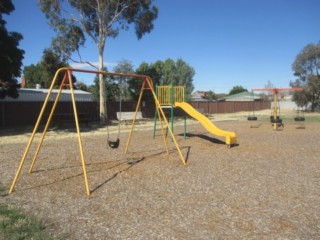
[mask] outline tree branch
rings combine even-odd
[[[72,57],[68,58],[73,62],[75,63],[86,64],[87,64],[94,68],[98,70],[99,68],[91,63],[87,61],[78,61],[72,58]]]

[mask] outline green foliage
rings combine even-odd
[[[45,83],[48,81],[49,77],[47,73],[45,71],[43,67],[40,63],[36,64],[37,65],[32,64],[28,66],[25,66],[23,73],[26,79],[26,87],[31,88],[35,88],[36,84],[39,84],[43,86],[47,85]]]
[[[301,87],[305,90],[301,92],[295,92],[293,99],[299,106],[308,104],[306,103],[311,103],[311,111],[313,112],[320,103],[320,77],[319,73],[320,69],[320,43],[316,44],[308,44],[297,56],[292,66],[293,71],[295,76],[298,77],[295,81],[290,82],[291,87]]]
[[[161,85],[186,86],[186,99],[190,96],[194,88],[193,83],[193,78],[195,73],[194,69],[181,59],[177,59],[176,63],[173,59],[168,58],[163,62],[159,60],[152,64],[143,63],[136,69],[136,73],[142,75],[146,75],[151,77],[155,84]],[[139,96],[142,81],[137,79],[132,79],[134,80],[129,81],[129,87],[130,91],[135,99]]]
[[[77,81],[75,85],[76,89],[78,89],[84,91],[88,91],[89,89],[89,88],[84,82],[78,81]]]
[[[22,58],[23,60],[24,51],[18,48],[19,43],[21,39],[23,39],[22,35],[16,32],[8,32],[6,28],[6,21],[3,20],[2,14],[10,14],[14,10],[14,6],[10,0],[4,0],[0,2],[0,66],[0,100],[7,96],[14,98],[18,98],[18,94],[17,89],[21,86],[17,83],[17,79],[21,74]]]
[[[51,49],[45,49],[42,58],[40,62],[35,65],[33,64],[25,67],[23,72],[25,77],[27,81],[27,87],[34,88],[36,84],[40,84],[44,88],[49,88],[54,77],[56,72],[59,68],[68,67],[67,63],[62,61],[62,58],[55,52]],[[58,76],[58,80],[56,83],[56,87],[60,86],[62,80],[64,75],[64,72]],[[77,82],[73,75],[73,83]]]
[[[60,0],[40,0],[38,4],[47,17],[52,28],[57,32],[57,36],[52,43],[55,50],[60,53],[64,60],[71,59],[71,54],[75,52],[79,52],[80,47],[84,46],[87,36],[95,43],[99,50],[99,56],[103,58],[105,44],[107,37],[116,38],[121,30],[128,30],[130,25],[134,25],[136,34],[139,40],[145,33],[149,33],[153,28],[153,21],[157,18],[158,10],[156,6],[152,6],[152,0],[128,0],[124,1],[102,0],[93,1],[83,0],[70,0],[66,1]],[[103,69],[103,60],[101,63],[98,69]],[[80,57],[80,62],[83,62]]]
[[[12,205],[7,205],[0,203],[0,238],[3,239],[54,239],[48,235],[45,231],[45,225],[40,221],[28,217],[23,214]]]
[[[150,32],[153,28],[153,23],[159,13],[157,7],[152,5],[153,0],[122,0],[118,1],[110,0],[70,0],[66,1],[60,0],[39,0],[39,5],[41,9],[45,14],[49,21],[53,29],[57,32],[57,36],[53,41],[53,48],[60,53],[63,59],[69,59],[80,62],[84,62],[79,53],[80,47],[84,45],[87,36],[94,42],[98,49],[99,55],[99,70],[104,69],[103,60],[105,44],[107,38],[116,38],[121,30],[128,30],[130,25],[134,25],[135,32],[138,39],[141,39],[144,34]],[[104,102],[106,99],[105,92],[105,81],[101,75],[99,75],[100,100],[100,122],[104,124],[106,117],[106,111]],[[78,60],[71,59],[72,52],[77,52],[80,59]]]
[[[104,85],[105,85],[104,88],[106,92],[106,101],[115,101],[119,100],[120,93],[120,89],[117,80],[118,82],[118,79],[105,75],[103,75]],[[94,80],[94,85],[90,86],[89,91],[93,94],[93,98],[97,101],[99,101],[100,97],[99,84],[99,75],[97,74]],[[108,71],[105,67],[103,71],[108,72]]]
[[[157,61],[155,65],[144,62],[136,69],[136,74],[141,75],[149,76],[153,81],[154,86],[159,83],[159,79],[161,79],[161,74],[159,71],[159,67],[160,61]],[[129,80],[129,90],[132,96],[132,98],[137,100],[140,94],[141,89],[143,81],[141,78],[134,78]],[[150,91],[146,91],[143,95],[143,99],[142,100],[146,101],[150,99],[153,99],[152,93]]]
[[[213,101],[218,99],[217,98],[216,94],[212,91],[211,90],[207,92],[206,93],[204,98],[209,101]]]
[[[119,89],[121,94],[121,99],[124,100],[129,100],[132,98],[129,89],[129,83],[128,83],[130,78],[126,77],[118,77],[113,79],[116,80],[118,84]],[[123,60],[118,63],[118,65],[112,70],[115,72],[127,74],[132,74],[134,73],[133,66],[131,62],[127,60]],[[118,100],[120,96],[117,96]]]
[[[106,97],[107,101],[119,101],[121,96],[121,100],[126,101],[132,99],[131,94],[129,91],[129,83],[128,83],[131,78],[127,77],[119,76],[108,76],[104,75],[103,80],[104,78],[106,93]],[[133,66],[131,62],[127,60],[123,60],[118,63],[118,65],[114,67],[113,72],[119,73],[130,74],[134,74]],[[94,80],[94,85],[90,86],[88,89],[93,95],[95,100],[99,101],[99,76],[97,75]],[[108,72],[107,68],[104,68],[104,72]]]
[[[230,90],[230,91],[228,95],[231,95],[243,92],[248,92],[248,90],[241,86],[237,86],[239,85],[235,86]]]
[[[69,25],[60,25],[58,29],[59,29],[59,32],[57,33],[57,37],[52,40],[52,48],[62,56],[63,61],[68,61],[66,60],[71,59],[71,54],[76,51],[81,47],[79,46],[84,46],[85,41],[85,37],[80,27]]]
[[[0,239],[36,239],[34,240],[41,239],[53,239],[45,230],[46,228],[44,224],[40,221],[34,218],[29,217],[21,213],[18,208],[11,204],[7,204],[0,200]],[[5,190],[2,185],[0,185],[0,194]]]

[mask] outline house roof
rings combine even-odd
[[[18,92],[21,93],[43,93],[47,94],[49,91],[49,89],[42,89],[26,88],[25,88],[18,89]],[[86,94],[91,95],[91,93],[83,91],[84,90],[76,90],[75,88],[74,93],[77,94]],[[67,94],[71,94],[71,90],[67,89],[63,89],[62,92],[63,93]],[[52,93],[58,93],[59,89],[52,89]]]
[[[24,88],[20,88],[22,89],[18,89],[19,97],[15,99],[7,97],[2,100],[2,101],[11,102],[32,101],[30,102],[44,101],[49,91],[49,89],[42,89]],[[74,90],[75,100],[78,101],[93,101],[93,98],[91,93],[80,90]],[[71,101],[71,90],[67,89],[63,89],[59,99],[59,101]],[[56,97],[59,90],[60,89],[53,89],[50,96],[49,101],[54,101]]]
[[[193,101],[208,101],[204,98],[206,94],[206,93],[202,91],[196,91],[191,94],[192,100]]]

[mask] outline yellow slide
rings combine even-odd
[[[222,130],[217,127],[205,116],[192,107],[191,105],[185,102],[175,102],[175,106],[179,107],[184,110],[187,114],[199,121],[205,128],[208,131],[213,134],[218,136],[225,137],[226,139],[226,144],[229,145],[236,144],[237,138],[235,133],[234,132],[226,131]]]

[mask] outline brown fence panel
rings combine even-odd
[[[4,128],[8,127],[27,126],[34,126],[42,107],[43,102],[0,102],[0,127]],[[189,102],[193,107],[204,113],[212,114],[221,113],[228,113],[244,111],[256,111],[266,109],[270,109],[271,103],[269,102]],[[90,122],[99,122],[99,102],[77,102],[76,104],[78,113],[81,114],[85,113]],[[139,110],[145,118],[153,118],[155,113],[155,105],[154,101],[143,101]],[[107,102],[107,115],[109,119],[113,120],[117,119],[116,112],[120,112],[120,106],[119,102]],[[72,102],[58,102],[55,114],[73,113]],[[135,111],[137,102],[135,101],[127,101],[125,102],[121,102],[121,111],[126,112],[131,111],[129,112]],[[49,101],[43,118],[42,125],[45,121],[46,117],[48,117],[53,104],[54,103]],[[177,107],[174,111],[174,116],[184,116],[185,113]],[[170,116],[170,110],[166,108],[165,113]]]
[[[27,102],[2,102],[1,105],[1,119],[0,121],[1,127],[12,127],[19,126],[34,125],[40,112],[41,103],[39,102],[32,102],[25,103]]]
[[[0,105],[0,111],[1,115],[0,122],[0,126],[3,128],[9,127],[30,126],[34,126],[37,120],[44,102],[2,102]],[[78,102],[76,104],[78,114],[85,113],[90,121],[98,121],[98,104],[95,102]],[[64,114],[73,113],[73,107],[71,102],[58,102],[57,106],[55,110],[54,114]],[[48,102],[41,124],[44,124],[49,115],[53,105],[53,102]]]
[[[195,108],[199,110],[209,114],[222,113],[229,113],[245,111],[251,111],[255,110],[256,111],[266,109],[270,109],[271,103],[268,101],[261,102],[243,101],[230,101],[226,102],[190,102],[191,105]]]

